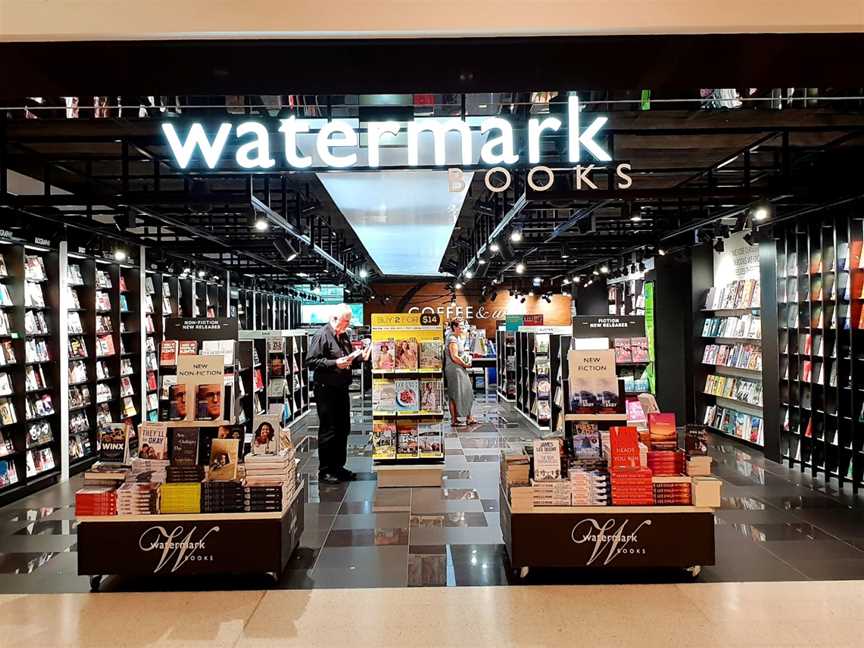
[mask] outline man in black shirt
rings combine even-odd
[[[312,337],[307,356],[307,364],[314,370],[314,391],[319,422],[318,444],[319,462],[319,481],[331,484],[355,479],[356,475],[345,467],[347,456],[347,438],[350,432],[350,404],[349,387],[352,381],[352,367],[369,360],[371,345],[359,353],[354,351],[347,332],[352,313],[348,304],[341,304],[335,315]]]

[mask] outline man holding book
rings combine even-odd
[[[340,304],[329,323],[320,328],[310,342],[307,357],[307,365],[314,370],[314,391],[319,422],[318,442],[319,464],[319,481],[331,484],[354,480],[357,476],[345,467],[347,456],[347,441],[351,424],[349,387],[353,379],[352,368],[368,360],[371,353],[371,344],[362,349],[354,350],[347,332],[352,314],[350,307],[346,304]]]

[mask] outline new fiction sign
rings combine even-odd
[[[435,166],[446,166],[446,141],[451,133],[458,134],[460,159],[463,166],[473,165],[478,156],[481,163],[501,170],[521,162],[513,127],[507,120],[496,116],[483,118],[479,124],[479,133],[485,137],[476,155],[471,126],[464,119],[416,119],[407,123],[394,121],[368,122],[362,147],[360,134],[353,124],[346,120],[299,119],[294,116],[278,120],[279,128],[272,132],[263,122],[253,120],[220,123],[215,131],[208,133],[200,122],[193,123],[184,130],[167,121],[161,127],[174,160],[180,168],[187,169],[196,160],[201,160],[209,169],[216,169],[231,159],[222,155],[228,145],[236,146],[234,161],[243,170],[296,169],[348,169],[358,165],[364,148],[367,168],[381,168],[382,137],[392,142],[394,137],[404,136],[408,167],[420,166],[421,141],[429,145],[431,136],[432,157]],[[595,115],[586,128],[582,129],[579,98],[571,95],[567,107],[567,159],[584,178],[595,166],[581,167],[586,155],[595,162],[611,162],[611,156],[597,140],[608,118]],[[527,162],[536,165],[541,161],[541,136],[559,131],[564,124],[557,116],[529,119],[527,131]],[[619,188],[628,188],[631,183],[628,164],[618,164],[615,170]],[[315,151],[321,164],[315,166],[313,156],[303,153],[298,141],[299,137],[313,138]]]

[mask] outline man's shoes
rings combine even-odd
[[[341,483],[343,480],[338,476],[333,474],[327,473],[320,473],[318,479],[320,484],[321,483],[333,485]]]
[[[354,481],[357,479],[357,475],[354,472],[344,468],[340,468],[335,472],[338,478],[343,481]]]

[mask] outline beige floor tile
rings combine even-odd
[[[16,648],[44,648],[48,646],[85,646],[89,648],[111,648],[157,646],[161,647],[212,646],[233,646],[264,593],[256,591],[198,592],[122,593],[0,596],[0,637],[15,637]]]

